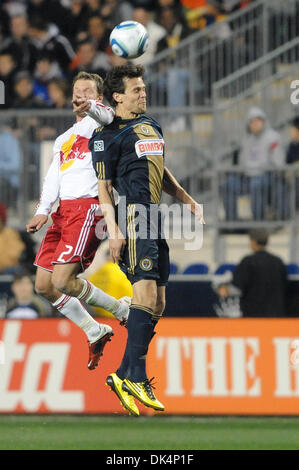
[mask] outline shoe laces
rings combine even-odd
[[[157,382],[153,383],[154,377],[150,378],[152,379],[147,379],[144,383],[144,388],[147,394],[152,400],[156,400],[156,398],[152,390],[156,388],[154,386],[156,383]]]

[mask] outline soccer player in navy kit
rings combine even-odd
[[[99,195],[109,234],[110,253],[114,261],[122,266],[133,286],[133,299],[127,324],[128,336],[126,347],[122,362],[118,370],[108,376],[106,382],[117,395],[125,408],[135,415],[140,415],[133,397],[137,398],[143,404],[159,411],[164,411],[164,406],[155,396],[152,390],[152,385],[146,374],[146,357],[149,344],[155,333],[154,329],[165,308],[165,289],[169,274],[169,253],[168,246],[162,234],[159,207],[162,189],[187,204],[191,204],[191,209],[203,223],[202,207],[193,200],[182,188],[164,165],[164,142],[161,127],[155,120],[143,114],[146,109],[146,89],[143,79],[144,70],[142,66],[128,64],[115,67],[107,74],[104,84],[104,96],[116,110],[116,116],[111,124],[96,129],[89,143],[89,148],[92,152],[93,164],[98,177]],[[115,209],[113,187],[117,190],[120,198],[125,198],[125,212]]]

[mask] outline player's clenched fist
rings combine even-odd
[[[48,220],[48,216],[43,214],[38,214],[33,217],[26,226],[27,232],[32,233],[34,233],[41,229],[41,228]]]
[[[75,97],[72,101],[73,107],[73,111],[76,113],[83,114],[90,110],[91,104],[87,99],[78,97]]]

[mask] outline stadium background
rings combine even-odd
[[[157,118],[163,126],[167,148],[167,164],[188,191],[204,204],[206,224],[202,249],[195,251],[184,251],[184,239],[170,241],[173,274],[169,284],[166,318],[159,326],[159,333],[151,345],[149,369],[157,376],[157,394],[165,404],[169,414],[189,415],[188,421],[159,421],[143,408],[144,420],[139,425],[121,421],[131,439],[126,440],[121,436],[113,443],[113,425],[103,446],[91,437],[93,430],[110,423],[106,421],[73,421],[82,430],[89,427],[84,443],[77,437],[72,440],[72,422],[59,417],[55,425],[43,414],[104,414],[123,415],[122,408],[104,385],[104,377],[118,364],[124,345],[124,331],[110,320],[117,332],[99,369],[92,375],[85,368],[86,344],[80,332],[62,318],[31,320],[0,320],[0,404],[1,448],[22,448],[97,448],[184,448],[298,448],[298,420],[291,418],[248,420],[247,415],[298,416],[299,372],[297,353],[298,319],[267,319],[217,318],[217,297],[212,287],[216,276],[238,262],[249,251],[247,233],[250,228],[264,227],[272,232],[269,249],[280,256],[289,267],[290,304],[287,317],[298,317],[298,216],[296,204],[297,166],[285,164],[271,173],[273,188],[284,188],[287,180],[289,191],[277,190],[278,204],[268,201],[263,220],[255,220],[251,212],[249,195],[244,194],[238,200],[240,218],[227,220],[222,202],[221,187],[227,175],[238,175],[240,170],[234,163],[240,145],[247,113],[251,106],[258,105],[265,111],[273,127],[279,131],[286,147],[289,140],[288,132],[290,120],[299,115],[295,81],[298,77],[298,56],[299,1],[276,1],[250,1],[115,2],[122,6],[116,12],[124,17],[113,17],[114,7],[104,20],[108,28],[120,20],[132,19],[136,7],[150,6],[155,23],[172,20],[157,5],[175,4],[176,31],[146,63],[150,114]],[[61,107],[36,86],[42,82],[35,67],[24,70],[17,61],[9,77],[4,77],[1,69],[1,80],[12,88],[24,78],[32,79],[37,94],[18,102],[12,94],[12,102],[1,105],[0,134],[2,151],[0,201],[6,205],[9,225],[19,231],[23,230],[35,207],[44,175],[50,161],[53,138],[67,128],[74,119],[67,99]],[[20,16],[43,1],[10,2],[1,3],[1,37],[0,58],[15,53],[11,45],[10,16]],[[81,41],[58,14],[51,24],[69,41],[74,53],[70,66],[60,66],[59,79],[70,87],[70,79],[77,69]],[[0,274],[1,313],[3,317],[11,289],[11,274]],[[137,436],[142,426],[149,432],[157,426],[162,430],[152,442],[143,442]],[[244,415],[240,421],[205,419],[196,418],[202,415]],[[102,8],[114,2],[85,2],[85,6],[103,14]],[[54,13],[62,4],[64,16],[68,14],[71,2],[50,2]],[[111,57],[109,49],[98,52],[107,70],[111,65],[107,59]],[[46,422],[51,438],[43,438],[39,425]],[[178,436],[186,423],[186,439],[177,444]],[[239,312],[227,309],[220,316],[237,317]],[[30,433],[31,441],[17,432],[18,426]],[[65,427],[61,444],[53,436]],[[164,427],[175,432],[165,441]],[[284,206],[286,196],[289,209],[285,212],[276,209]],[[190,269],[192,276],[183,272],[192,264],[201,265]],[[9,145],[9,168],[4,146]],[[32,60],[40,60],[40,55],[35,51]],[[36,422],[30,415],[42,414]],[[173,218],[170,229],[180,222]],[[232,434],[228,439],[224,437],[229,428]],[[6,416],[20,413],[20,418]],[[84,25],[88,28],[88,13]]]

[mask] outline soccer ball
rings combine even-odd
[[[125,21],[115,26],[110,35],[110,43],[113,53],[118,56],[125,58],[136,58],[140,56],[147,50],[148,46],[148,34],[146,28],[141,24],[137,22],[133,21]]]

